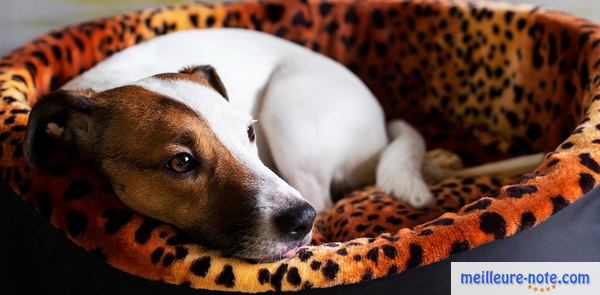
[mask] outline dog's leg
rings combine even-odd
[[[317,151],[319,146],[315,144],[314,137],[296,128],[294,116],[286,116],[284,109],[273,104],[260,113],[257,125],[261,126],[262,135],[269,138],[263,142],[267,144],[270,151],[269,157],[279,173],[292,187],[296,188],[309,203],[319,212],[331,206],[331,198],[329,188],[331,180],[330,174],[327,168],[327,163]],[[325,163],[319,167],[319,162]],[[308,142],[310,146],[305,146]]]
[[[421,174],[421,169],[426,150],[424,139],[416,130],[404,121],[399,120],[391,122],[388,126],[388,132],[393,141],[386,148],[382,154],[377,168],[376,183],[384,192],[392,194],[398,198],[404,200],[414,207],[423,207],[429,204],[433,201],[433,196],[429,190]]]
[[[294,85],[300,79],[295,72],[289,75],[285,74],[291,70],[278,68],[272,75],[270,81],[265,90],[261,108],[258,114],[257,130],[259,130],[258,137],[264,148],[265,143],[269,153],[268,157],[261,154],[261,158],[270,159],[270,164],[275,166],[280,175],[292,186],[297,189],[308,202],[319,212],[332,205],[329,191],[330,173],[327,169],[327,162],[319,152],[323,143],[318,140],[322,135],[318,133],[317,124],[310,115],[310,106],[306,106],[309,102],[301,96],[307,92]],[[260,140],[260,136],[266,137]]]

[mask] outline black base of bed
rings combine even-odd
[[[178,294],[227,294],[231,293],[196,290],[143,279],[109,267],[99,258],[87,253],[67,240],[64,234],[53,227],[36,213],[32,207],[21,202],[3,181],[0,185],[0,294]],[[600,261],[600,188],[596,188],[573,204],[562,210],[541,225],[518,234],[453,256],[446,260],[400,274],[360,284],[313,290],[303,292],[309,294],[450,294],[450,262],[455,261]]]

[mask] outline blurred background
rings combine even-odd
[[[43,0],[0,0],[1,7],[0,12],[0,56],[5,55],[20,45],[49,30],[73,23],[145,7],[176,3],[183,3],[191,1],[179,0]],[[559,9],[565,11],[600,22],[600,0],[509,0],[504,2],[521,3],[529,3]],[[220,2],[224,0],[204,0],[203,2]]]

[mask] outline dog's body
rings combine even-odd
[[[196,233],[210,244],[242,257],[265,259],[280,257],[308,241],[314,212],[303,198],[319,211],[331,205],[331,191],[341,191],[373,183],[416,206],[425,206],[433,199],[421,176],[420,169],[425,150],[424,141],[418,133],[404,122],[390,124],[391,143],[387,136],[383,110],[366,86],[346,68],[331,60],[292,43],[262,33],[233,29],[179,32],[167,35],[120,52],[64,86],[69,92],[61,92],[41,101],[32,112],[26,152],[35,165],[37,141],[41,130],[96,162],[100,169],[111,181],[119,198],[128,206],[144,214],[173,224],[189,232]],[[211,64],[218,72],[207,66],[180,69],[193,64]],[[257,119],[255,145],[254,140],[253,117]],[[92,89],[91,94],[81,94],[80,89]],[[266,166],[278,171],[286,183]],[[150,200],[145,196],[157,196]]]

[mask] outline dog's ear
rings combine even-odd
[[[73,149],[81,153],[89,152],[94,138],[92,112],[100,107],[91,99],[95,94],[92,90],[78,91],[72,91],[58,90],[43,97],[35,104],[30,113],[28,126],[24,146],[24,153],[29,165],[38,169],[44,162],[55,147],[62,149]]]
[[[217,91],[220,94],[227,100],[229,100],[225,87],[221,80],[214,67],[210,65],[202,65],[198,66],[190,66],[186,67],[179,71],[180,73],[187,74],[201,75],[201,77],[207,81],[211,87]]]

